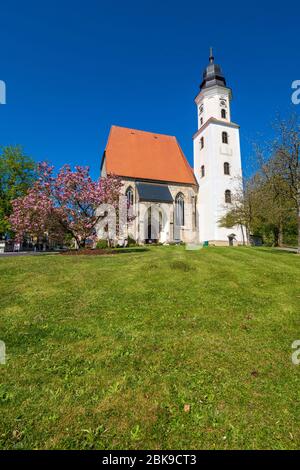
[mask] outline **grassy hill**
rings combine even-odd
[[[146,250],[111,256],[49,256],[0,258],[0,339],[5,341],[7,350],[7,365],[0,365],[0,448],[11,448],[116,448],[186,449],[191,448],[300,448],[300,367],[291,363],[291,343],[300,337],[300,258],[293,254],[258,248],[209,248],[198,251],[187,251],[182,247],[154,247]]]

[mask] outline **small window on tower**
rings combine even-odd
[[[230,175],[230,167],[228,162],[225,162],[224,165],[224,174],[226,175]]]
[[[222,143],[227,144],[228,144],[228,133],[226,132],[222,132]]]
[[[203,124],[203,118],[200,118],[200,126],[204,125]]]
[[[203,113],[203,109],[204,109],[202,104],[199,108],[199,114],[202,114]]]
[[[204,177],[205,175],[205,167],[203,164],[201,167],[201,177]]]
[[[201,137],[200,142],[200,149],[203,149],[204,147],[204,137]]]
[[[221,117],[224,119],[226,119],[226,110],[225,109],[221,109]]]
[[[230,190],[226,190],[225,193],[225,203],[231,203],[232,201],[231,195],[231,191]]]

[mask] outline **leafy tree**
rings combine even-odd
[[[122,182],[117,176],[109,175],[94,183],[89,174],[89,168],[76,166],[74,172],[69,165],[63,166],[55,177],[54,168],[45,162],[38,165],[38,179],[32,188],[28,190],[25,196],[13,200],[13,212],[10,221],[18,239],[22,239],[27,234],[41,239],[46,234],[52,239],[57,237],[61,239],[65,234],[75,238],[78,247],[84,247],[88,238],[96,238],[96,229],[99,222],[105,215],[96,211],[101,204],[108,204],[114,208],[118,207]]]
[[[15,198],[23,196],[32,185],[36,177],[36,166],[34,161],[23,153],[22,147],[18,146],[9,146],[0,148],[0,236],[1,236],[10,230],[10,224],[8,218],[12,211],[12,202]]]
[[[300,254],[300,127],[298,121],[297,115],[293,114],[286,120],[283,120],[278,117],[273,126],[276,134],[274,139],[265,145],[265,148],[257,148],[257,159],[259,166],[259,172],[262,178],[262,190],[264,190],[264,201],[267,201],[267,208],[264,212],[269,220],[269,227],[273,226],[275,241],[276,243],[276,230],[278,233],[278,245],[282,242],[284,234],[295,230],[295,221],[297,218],[298,246],[298,251]],[[261,207],[263,210],[263,203]]]
[[[232,195],[232,202],[230,210],[219,220],[219,225],[223,227],[230,228],[236,226],[240,226],[244,245],[249,239],[249,235],[255,231],[258,224],[257,217],[257,208],[258,204],[257,189],[259,187],[258,178],[258,174],[253,177],[248,179],[246,179],[238,184]]]
[[[288,121],[277,121],[276,126],[277,132],[276,139],[268,143],[265,148],[255,146],[257,169],[253,176],[245,180],[240,190],[233,194],[231,209],[220,221],[220,226],[231,227],[237,225],[244,226],[248,234],[258,235],[262,236],[265,242],[278,246],[282,245],[285,237],[292,241],[295,232],[297,212],[299,214],[299,147],[300,143],[299,130],[293,118]]]
[[[276,246],[281,246],[284,241],[284,234],[285,230],[290,224],[294,217],[294,211],[292,201],[287,195],[289,189],[286,180],[279,174],[274,174],[270,173],[267,178],[263,179],[260,187],[258,193],[260,203],[258,207],[258,215],[260,222],[262,231],[265,236],[265,238],[271,235],[273,244]],[[268,165],[272,166],[273,162],[272,157]]]
[[[288,120],[278,120],[276,124],[278,138],[273,143],[273,171],[275,175],[279,175],[286,182],[286,189],[281,193],[290,200],[294,208],[297,217],[298,235],[298,252],[300,255],[300,127],[297,115],[293,114]]]

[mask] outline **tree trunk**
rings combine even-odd
[[[246,240],[248,245],[250,245],[250,230],[249,226],[246,225]]]
[[[79,249],[80,248],[82,249],[85,248],[86,244],[86,239],[84,239],[80,241]]]
[[[74,235],[73,235],[77,245],[77,248],[75,249],[79,250],[80,250],[80,249],[85,247],[85,240],[82,240],[78,237]]]
[[[242,224],[240,225],[241,229],[243,243],[243,247],[245,245],[245,241],[244,228]]]
[[[278,227],[274,227],[273,231],[274,241],[274,246],[277,247],[279,246],[279,231]]]
[[[279,226],[278,233],[278,245],[279,247],[283,245],[283,227],[281,221]]]

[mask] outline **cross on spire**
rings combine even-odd
[[[209,61],[210,63],[214,63],[213,49],[214,48],[210,47],[210,52]]]

